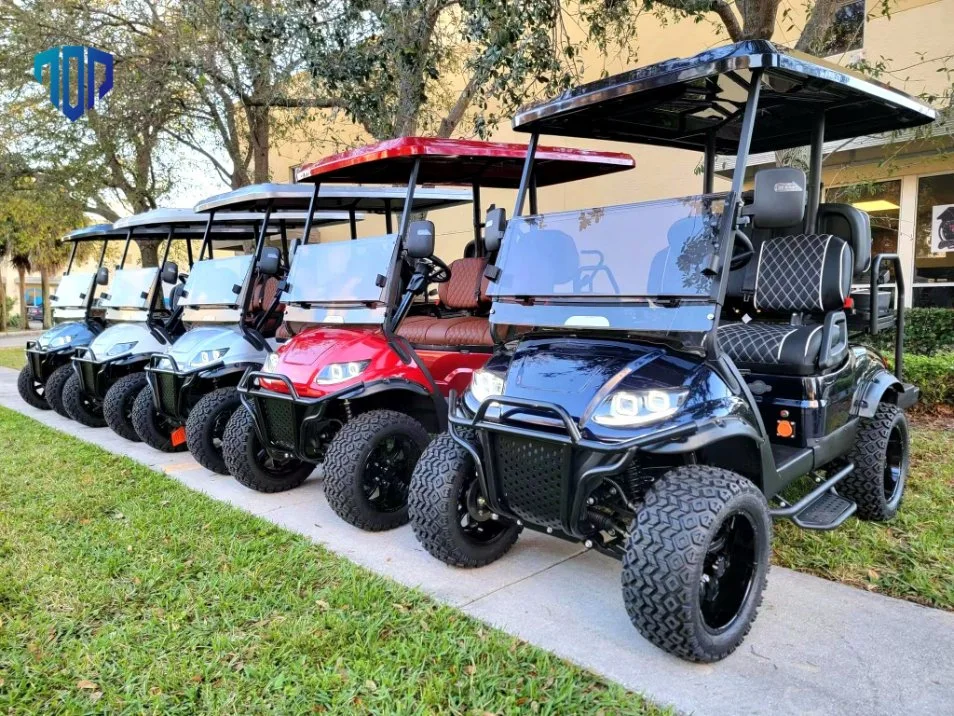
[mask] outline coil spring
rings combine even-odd
[[[345,412],[347,421],[351,421],[353,417],[351,405],[349,400],[345,399],[343,402]]]
[[[616,526],[611,517],[597,510],[589,509],[587,511],[587,519],[599,530],[612,531],[616,529]]]
[[[632,501],[640,501],[645,493],[652,484],[654,480],[650,475],[640,470],[639,466],[633,465],[626,471],[626,484],[628,496]]]

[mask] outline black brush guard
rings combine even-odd
[[[549,532],[557,531],[581,540],[587,537],[586,499],[603,478],[615,475],[625,470],[641,447],[683,438],[697,432],[696,424],[676,426],[616,442],[608,442],[586,439],[570,415],[560,405],[533,400],[494,396],[482,402],[476,413],[470,418],[460,406],[455,392],[450,395],[449,433],[473,457],[479,482],[490,506],[495,512]],[[547,425],[548,430],[539,430],[515,424],[513,420],[519,414]],[[479,450],[458,432],[460,428],[475,430],[479,441]],[[486,420],[487,409],[496,404],[501,410],[498,421]]]
[[[115,358],[98,361],[88,348],[80,348],[72,358],[74,370],[78,377],[81,391],[89,397],[102,401],[110,387],[120,378],[132,372],[131,367],[145,362],[149,358],[137,356],[132,360],[127,356],[120,356]]]
[[[39,347],[38,341],[26,341],[26,358],[35,380],[45,382],[56,369],[68,363],[70,358],[74,353],[76,349],[70,345],[51,350],[45,350]]]
[[[298,393],[290,379],[283,375],[258,371],[246,370],[237,388],[242,403],[252,416],[257,436],[270,456],[277,459],[285,459],[289,457],[308,462],[314,462],[318,457],[308,451],[306,445],[307,430],[320,424],[324,419],[328,407],[335,400],[349,398],[362,392],[365,386],[363,382],[317,398],[302,397]],[[264,389],[256,382],[262,379],[281,382],[289,392],[285,393]]]
[[[223,367],[225,361],[218,361],[189,370],[183,370],[171,355],[160,354],[152,356],[150,363],[145,369],[146,377],[152,393],[154,404],[158,412],[167,418],[180,424],[184,424],[191,409],[191,391],[199,375]],[[162,363],[167,361],[172,365],[171,369],[163,368]]]

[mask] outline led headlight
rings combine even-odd
[[[129,352],[137,345],[138,341],[131,341],[129,342],[117,343],[108,350],[106,354],[108,356],[114,356],[123,354]]]
[[[354,378],[363,373],[370,363],[370,360],[356,361],[342,363],[336,363],[327,365],[320,370],[315,378],[314,383],[321,385],[326,385],[338,383]]]
[[[191,367],[196,368],[208,365],[216,362],[219,360],[228,352],[229,348],[220,348],[222,349],[205,350],[198,353],[190,362]]]
[[[273,352],[268,355],[262,367],[262,371],[268,373],[273,373],[277,371],[279,360],[279,354]]]
[[[608,396],[594,413],[593,420],[598,424],[615,427],[630,427],[656,422],[672,415],[683,405],[689,391],[684,389],[670,390],[657,390],[634,391],[620,390]]]
[[[504,379],[500,375],[484,369],[479,369],[473,372],[471,384],[469,389],[471,394],[478,402],[482,402],[492,395],[501,395],[504,389]]]
[[[56,348],[65,346],[71,343],[73,336],[71,335],[64,335],[53,338],[49,345],[49,348]]]

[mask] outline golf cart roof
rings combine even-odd
[[[707,133],[714,133],[716,153],[735,153],[738,147],[750,71],[764,69],[758,113],[750,150],[757,153],[810,144],[814,118],[825,112],[825,139],[830,141],[907,128],[933,122],[936,111],[904,93],[838,65],[761,40],[741,42],[709,50],[688,58],[675,58],[573,88],[553,100],[524,109],[513,119],[513,129],[540,134],[591,138],[649,144],[705,151]]]
[[[296,173],[297,181],[320,182],[348,182],[390,184],[407,183],[415,160],[421,160],[418,184],[469,185],[499,188],[518,188],[527,149],[523,144],[420,137],[405,137],[372,144],[303,165]],[[557,184],[630,169],[634,166],[634,159],[627,154],[564,148],[539,147],[535,155],[534,174],[537,187]]]
[[[114,229],[128,230],[133,229],[136,235],[146,234],[164,237],[170,229],[175,229],[175,238],[181,239],[204,238],[209,215],[182,208],[160,208],[120,219],[112,225]],[[212,225],[210,235],[213,240],[233,240],[247,238],[253,239],[257,236],[258,230],[255,224],[264,218],[264,214],[255,212],[228,212],[216,215]],[[279,220],[285,215],[286,221],[293,225],[304,224],[304,214],[299,212],[282,212],[273,214],[269,223],[269,230],[278,232],[279,228]],[[316,226],[348,222],[347,212],[336,212],[329,216],[324,214],[316,215],[314,222]]]
[[[306,214],[314,191],[314,186],[310,184],[288,184],[269,183],[249,186],[207,198],[196,205],[195,211],[205,213],[224,209],[244,211],[263,211],[269,206],[276,210],[300,211]],[[407,192],[406,187],[382,187],[332,186],[322,185],[319,190],[315,211],[358,211],[370,213],[398,212],[403,209]],[[415,192],[412,210],[416,212],[464,204],[472,201],[472,190],[420,188]]]
[[[77,242],[99,240],[112,237],[119,238],[125,236],[125,231],[115,229],[113,225],[108,223],[103,223],[85,227],[71,231],[62,238],[62,242]]]

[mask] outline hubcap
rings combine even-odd
[[[902,430],[899,425],[895,425],[892,429],[887,446],[883,481],[884,497],[889,504],[894,501],[901,486],[904,467],[904,442]]]
[[[363,492],[369,503],[379,512],[392,512],[403,508],[407,502],[411,473],[420,455],[420,451],[412,439],[405,435],[390,435],[381,440],[370,452],[365,462]]]
[[[746,602],[755,575],[756,555],[755,532],[752,522],[745,514],[736,512],[727,517],[710,543],[704,559],[703,572],[700,584],[700,604],[703,620],[707,629],[715,634],[730,627]]]
[[[458,523],[465,537],[475,542],[482,543],[490,543],[508,528],[509,523],[492,519],[492,513],[486,506],[476,475],[473,475],[461,490],[457,505],[457,513]]]

